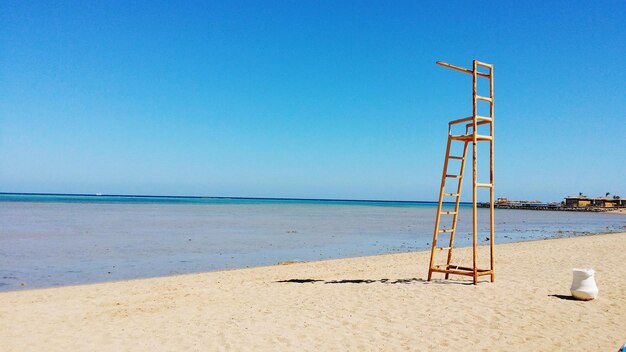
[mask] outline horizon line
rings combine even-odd
[[[174,195],[151,195],[115,194],[93,193],[64,193],[32,192],[0,192],[0,195],[23,195],[56,196],[63,196],[92,197],[96,196],[109,197],[123,197],[146,198],[171,198],[178,199],[182,198],[201,199],[223,199],[246,200],[273,200],[296,201],[302,201],[355,202],[400,203],[438,203],[437,200],[430,201],[426,200],[390,200],[368,199],[355,199],[333,198],[302,198],[280,197],[255,197],[233,196],[196,196]],[[472,204],[472,202],[465,202],[461,201],[460,204]],[[442,202],[445,203],[455,203],[453,202]]]

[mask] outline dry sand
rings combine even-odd
[[[615,351],[626,341],[626,235],[622,233],[497,245],[496,282],[471,285],[463,277],[452,281],[424,282],[429,253],[425,252],[345,259],[79,286],[0,293],[0,351],[148,351],[279,350],[338,351],[345,350],[560,351],[564,350]],[[600,293],[598,299],[588,302],[570,300],[569,289],[574,266],[595,268]],[[277,281],[294,280],[322,280],[303,283]],[[458,250],[458,258],[469,257]]]

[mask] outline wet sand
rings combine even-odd
[[[0,293],[0,339],[4,351],[53,351],[86,350],[94,351],[149,350],[159,351],[220,350],[252,351],[279,350],[333,351],[340,350],[473,350],[496,351],[615,350],[626,341],[626,268],[626,233],[619,233],[496,245],[496,283],[488,283],[486,276],[476,287],[464,279],[425,281],[429,252],[420,252],[382,255],[165,277]],[[598,299],[588,302],[571,300],[569,290],[573,267],[594,267],[600,292]],[[470,260],[466,249],[458,249],[455,258]]]

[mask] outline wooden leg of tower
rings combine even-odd
[[[494,204],[493,188],[492,186],[490,197],[490,203],[491,201],[490,209],[490,268],[491,272],[490,276],[491,278],[491,282],[495,282],[494,259]]]
[[[477,200],[476,173],[476,143],[474,143],[474,174],[473,197],[473,247],[472,251],[473,257],[473,280],[474,284],[477,284],[478,275],[477,266]]]
[[[494,160],[493,155],[493,138],[490,142],[490,181],[491,185],[490,190],[490,227],[490,258],[491,282],[495,282],[494,259],[494,248],[495,230],[494,223],[495,225],[494,216],[494,182],[493,171],[494,173],[493,164]]]
[[[473,169],[474,173],[473,180],[473,208],[472,210],[473,220],[473,280],[474,284],[477,284],[478,275],[477,268],[477,185],[476,187],[477,182],[476,178],[477,164],[476,156],[477,148],[477,143],[473,143]]]
[[[477,284],[478,275],[477,268],[477,182],[478,184],[477,175],[477,133],[478,135],[477,126],[477,117],[478,113],[477,108],[477,61],[473,60],[473,72],[472,70],[473,77],[473,124],[472,128],[473,136],[473,188],[473,201],[472,199],[473,207],[473,278],[474,284]]]
[[[431,258],[429,268],[427,281],[431,281],[432,277],[432,272],[433,260],[434,250],[431,250]]]
[[[494,214],[494,196],[495,192],[494,175],[494,121],[493,123],[494,115],[494,91],[493,70],[493,66],[490,69],[490,76],[489,80],[490,84],[490,96],[491,100],[490,105],[490,116],[493,120],[490,124],[490,134],[491,138],[490,143],[490,181],[491,185],[490,192],[490,260],[491,278],[491,282],[495,282],[494,253],[495,227]]]

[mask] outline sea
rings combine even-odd
[[[2,193],[0,197],[0,291],[7,291],[102,282],[271,265],[292,261],[308,261],[424,250],[430,249],[437,206],[436,202],[407,202],[385,201],[284,199],[84,195],[16,194]],[[602,213],[496,209],[495,214],[496,243],[503,243],[626,231],[626,216]],[[471,204],[461,203],[455,243],[458,247],[471,245]],[[488,209],[478,209],[479,225],[479,242],[486,243],[488,232]],[[449,218],[442,220],[442,227],[449,226]],[[416,265],[416,272],[428,270]],[[444,207],[451,210],[451,203]]]

